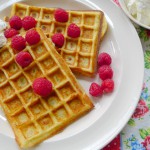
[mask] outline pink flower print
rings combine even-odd
[[[118,0],[117,0],[113,0],[119,7],[120,5]]]
[[[144,82],[143,85],[142,89],[143,91],[146,87],[146,84]]]
[[[149,110],[149,109],[146,105],[145,101],[141,99],[138,104],[136,109],[133,115],[132,114],[132,118],[140,118],[144,116]]]
[[[120,145],[120,135],[117,136],[117,137],[110,142],[107,146],[102,149],[103,150],[121,150]]]
[[[147,149],[145,150],[150,150],[150,135],[148,135],[145,139],[143,143],[142,141],[143,146]]]
[[[146,30],[147,34],[147,35],[150,39],[150,30]]]

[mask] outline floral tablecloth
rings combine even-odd
[[[150,150],[150,30],[147,30],[134,24],[135,27],[141,40],[141,42],[143,47],[145,64],[145,71],[143,87],[139,101],[139,102],[136,109],[134,113],[128,122],[128,123],[119,135],[109,144],[102,150]],[[120,7],[118,0],[113,0],[116,4]]]

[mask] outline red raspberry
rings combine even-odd
[[[90,87],[89,92],[91,95],[95,97],[100,96],[103,94],[103,90],[102,90],[101,86],[94,82],[93,82]]]
[[[28,66],[33,60],[32,55],[31,57],[30,53],[21,51],[22,52],[20,52],[16,55],[16,59],[15,57],[17,63],[22,67],[23,67],[23,68]]]
[[[56,21],[61,22],[67,22],[69,17],[68,15],[68,11],[67,13],[64,9],[59,8],[55,10],[54,15]]]
[[[22,25],[25,30],[28,30],[35,27],[37,22],[36,21],[33,17],[29,16],[25,16],[27,17],[24,17],[22,21]]]
[[[45,78],[38,78],[34,80],[32,87],[33,87],[33,91],[37,94],[43,97],[45,97],[49,96],[52,91],[52,83],[48,80]]]
[[[73,23],[69,25],[67,32],[68,36],[73,37],[71,38],[76,38],[80,36],[80,28],[75,24]]]
[[[11,38],[16,35],[20,33],[16,30],[12,28],[8,28],[10,29],[6,29],[4,33],[5,37],[7,38]]]
[[[111,67],[107,65],[104,65],[100,67],[98,71],[99,75],[99,77],[103,80],[107,79],[111,79],[113,76],[113,71]]]
[[[26,42],[24,38],[21,36],[15,35],[17,36],[12,37],[11,42],[11,44],[12,48],[18,51],[19,51],[23,50],[26,46]]]
[[[52,41],[55,45],[56,47],[61,48],[64,44],[64,38],[63,34],[59,33],[57,33],[52,36]]]
[[[29,45],[33,45],[38,43],[40,40],[40,36],[38,32],[34,29],[29,29],[31,30],[27,31],[25,38],[26,40],[29,44]]]
[[[109,54],[104,52],[100,54],[99,53],[98,60],[98,64],[99,66],[106,65],[110,65],[112,60]]]
[[[105,93],[109,93],[113,91],[114,89],[114,81],[111,79],[107,79],[103,81],[101,86],[103,90]]]
[[[22,22],[21,18],[17,16],[14,16],[10,18],[9,21],[10,27],[16,29],[16,30],[20,30],[22,27]]]

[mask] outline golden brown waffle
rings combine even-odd
[[[107,28],[107,24],[106,20],[102,11],[68,11],[69,15],[69,19],[67,23],[62,23],[56,22],[54,18],[54,14],[55,8],[44,8],[40,7],[30,6],[23,4],[17,3],[12,6],[11,16],[17,15],[21,17],[22,18],[25,16],[30,16],[34,17],[37,21],[37,27],[41,27],[49,39],[54,33],[59,32],[63,33],[66,40],[64,46],[60,49],[58,49],[59,52],[64,59],[72,70],[73,71],[89,76],[91,76],[95,75],[97,60],[97,55],[99,51],[100,44],[106,32]],[[71,23],[75,23],[80,27],[81,31],[81,36],[78,38],[74,39],[67,36],[67,28],[70,24]]]
[[[46,37],[41,29],[37,27],[36,31],[37,30],[41,37],[41,41],[37,45],[31,46],[27,46],[24,51],[28,51],[32,56],[34,60],[29,66],[23,69],[15,62],[15,54],[9,44],[1,49],[0,50],[0,103],[8,119],[8,120],[14,131],[16,139],[19,144],[21,148],[27,148],[32,146],[57,133],[73,121],[92,109],[93,105],[89,98],[79,84],[78,84],[76,79],[67,65],[60,55],[57,52],[54,48],[52,44]],[[53,86],[53,91],[49,97],[45,98],[40,97],[33,93],[32,86],[33,80],[39,77],[45,77],[52,82]]]

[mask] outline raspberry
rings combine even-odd
[[[17,63],[22,67],[23,67],[23,68],[28,66],[33,60],[32,55],[31,57],[30,53],[21,51],[22,52],[20,52],[16,55],[16,59],[15,57]]]
[[[56,21],[61,22],[67,22],[69,17],[68,16],[68,12],[67,12],[63,9],[59,8],[55,10],[54,15]]]
[[[28,30],[35,27],[37,22],[36,21],[33,17],[29,16],[25,16],[27,17],[24,17],[22,21],[22,25],[25,30]]]
[[[38,43],[40,40],[40,36],[38,32],[34,29],[29,29],[31,30],[27,31],[25,38],[26,40],[29,44],[29,45],[33,45]]]
[[[57,47],[61,48],[63,46],[64,42],[64,38],[63,34],[59,33],[57,33],[52,36],[52,41],[55,45]]]
[[[110,65],[112,60],[109,54],[104,52],[100,54],[99,53],[98,60],[98,64],[99,66],[106,65]]]
[[[22,22],[21,18],[17,16],[12,16],[14,17],[11,17],[9,21],[10,27],[16,29],[16,30],[20,30],[22,27]]]
[[[4,33],[5,37],[7,38],[11,38],[19,33],[18,31],[12,28],[8,28],[10,29],[6,29]]]
[[[69,25],[67,32],[68,36],[73,37],[71,38],[76,38],[80,36],[80,28],[75,24],[73,23]]]
[[[52,83],[48,80],[45,78],[38,78],[34,80],[32,87],[33,87],[33,91],[37,94],[43,97],[45,97],[49,96],[52,91]]]
[[[90,87],[89,92],[91,95],[95,97],[100,96],[103,94],[103,90],[102,90],[101,86],[94,82],[93,82]]]
[[[113,91],[114,89],[114,81],[111,79],[107,79],[103,81],[101,86],[103,90],[105,93],[109,93]]]
[[[26,42],[24,38],[21,36],[15,35],[17,36],[12,37],[11,42],[11,44],[12,48],[18,51],[19,51],[23,50],[26,46]]]
[[[104,65],[100,67],[98,71],[99,75],[99,77],[103,80],[107,79],[111,79],[113,76],[113,71],[110,66],[106,65]]]

